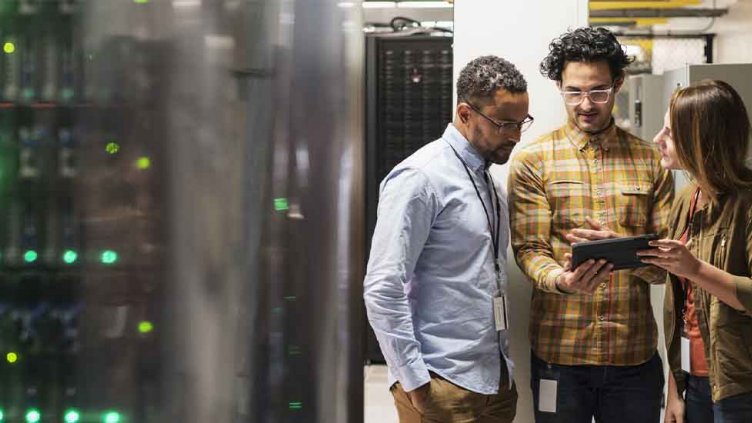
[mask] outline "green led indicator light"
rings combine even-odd
[[[38,253],[36,251],[32,250],[27,250],[24,254],[24,260],[28,263],[32,263],[36,261],[38,257]]]
[[[36,423],[40,421],[41,419],[41,413],[36,409],[29,409],[26,413],[25,418],[27,423]]]
[[[288,349],[288,354],[292,356],[295,355],[300,355],[301,353],[301,348],[297,346],[290,346]]]
[[[274,206],[276,211],[285,211],[289,209],[288,199],[286,198],[278,198],[274,199]]]
[[[289,409],[294,410],[298,410],[302,409],[302,402],[290,402],[289,405]]]
[[[145,156],[137,159],[136,163],[136,167],[141,170],[145,170],[150,168],[151,164],[150,158]]]
[[[153,323],[149,321],[141,321],[138,325],[138,330],[140,333],[145,334],[149,333],[153,331],[154,327]]]
[[[4,413],[2,409],[0,409],[0,421],[4,421]]]
[[[151,1],[149,0],[132,0],[135,2],[133,3],[140,4],[147,4]]]
[[[15,52],[16,48],[14,43],[12,42],[5,42],[3,46],[3,51],[7,54],[12,54]]]
[[[77,261],[78,255],[75,251],[71,250],[66,250],[63,255],[63,261],[67,264],[72,264],[76,262]]]
[[[119,152],[120,148],[119,144],[115,142],[109,142],[106,146],[105,150],[108,154],[113,155],[117,154]]]
[[[117,423],[121,422],[121,417],[120,413],[112,411],[111,411],[104,414],[103,421],[105,423]]]
[[[6,354],[6,359],[8,363],[13,364],[17,362],[19,357],[18,358],[18,354],[14,352],[10,352]]]
[[[64,421],[67,423],[78,423],[80,420],[80,414],[78,410],[72,409],[70,409],[65,412],[64,417]]]
[[[114,251],[110,250],[106,250],[104,251],[103,251],[100,258],[102,263],[105,264],[110,265],[115,263],[118,259],[118,254]]]

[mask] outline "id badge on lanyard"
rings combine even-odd
[[[508,330],[509,326],[508,305],[507,297],[504,291],[504,275],[499,264],[497,262],[495,275],[497,284],[499,291],[499,296],[493,299],[493,309],[495,328],[498,331]]]
[[[503,331],[508,329],[509,325],[509,321],[507,305],[506,295],[501,295],[503,296],[493,298],[494,317],[495,325],[495,329],[498,331]]]
[[[470,172],[470,170],[455,149],[447,142],[457,158],[463,166],[479,200],[483,208],[487,221],[491,239],[495,272],[495,277],[499,293],[499,296],[493,298],[493,312],[495,327],[497,331],[507,330],[509,326],[508,307],[508,303],[505,293],[505,283],[504,276],[499,259],[499,235],[501,223],[501,208],[498,194],[492,178],[486,173],[484,173],[489,190],[489,195],[491,199],[491,209],[492,213],[490,213]],[[492,214],[496,218],[495,225],[492,219]],[[494,199],[496,204],[494,209]]]

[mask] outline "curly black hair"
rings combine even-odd
[[[471,61],[461,70],[457,82],[457,93],[459,101],[479,100],[484,101],[492,99],[498,89],[504,89],[512,93],[523,93],[527,91],[527,84],[525,78],[511,62],[497,56],[490,55],[479,57]]]
[[[612,79],[616,80],[624,75],[624,68],[631,63],[632,59],[627,56],[618,40],[611,32],[604,28],[581,27],[567,32],[552,41],[549,46],[549,53],[540,64],[540,71],[543,76],[556,81],[561,81],[564,66],[567,61],[584,62],[607,61],[611,72]]]

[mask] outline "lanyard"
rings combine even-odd
[[[473,178],[467,165],[452,145],[447,142],[457,158],[462,164],[475,190],[477,197],[480,201],[487,219],[488,228],[492,238],[492,247],[494,254],[494,268],[498,275],[501,269],[498,262],[499,252],[499,243],[500,219],[501,208],[498,194],[491,178],[488,176],[488,172],[484,170],[484,177],[489,187],[489,196],[495,201],[496,207],[495,211],[492,202],[491,208],[496,217],[495,226],[493,223],[487,207]]]

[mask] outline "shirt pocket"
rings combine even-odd
[[[643,227],[647,224],[649,211],[650,211],[651,185],[647,183],[637,182],[628,182],[620,184],[617,193],[617,216],[622,227]]]
[[[550,181],[547,187],[548,202],[550,203],[553,220],[563,229],[568,229],[580,227],[585,224],[586,206],[589,208],[591,202],[589,184],[582,181],[567,179]]]

